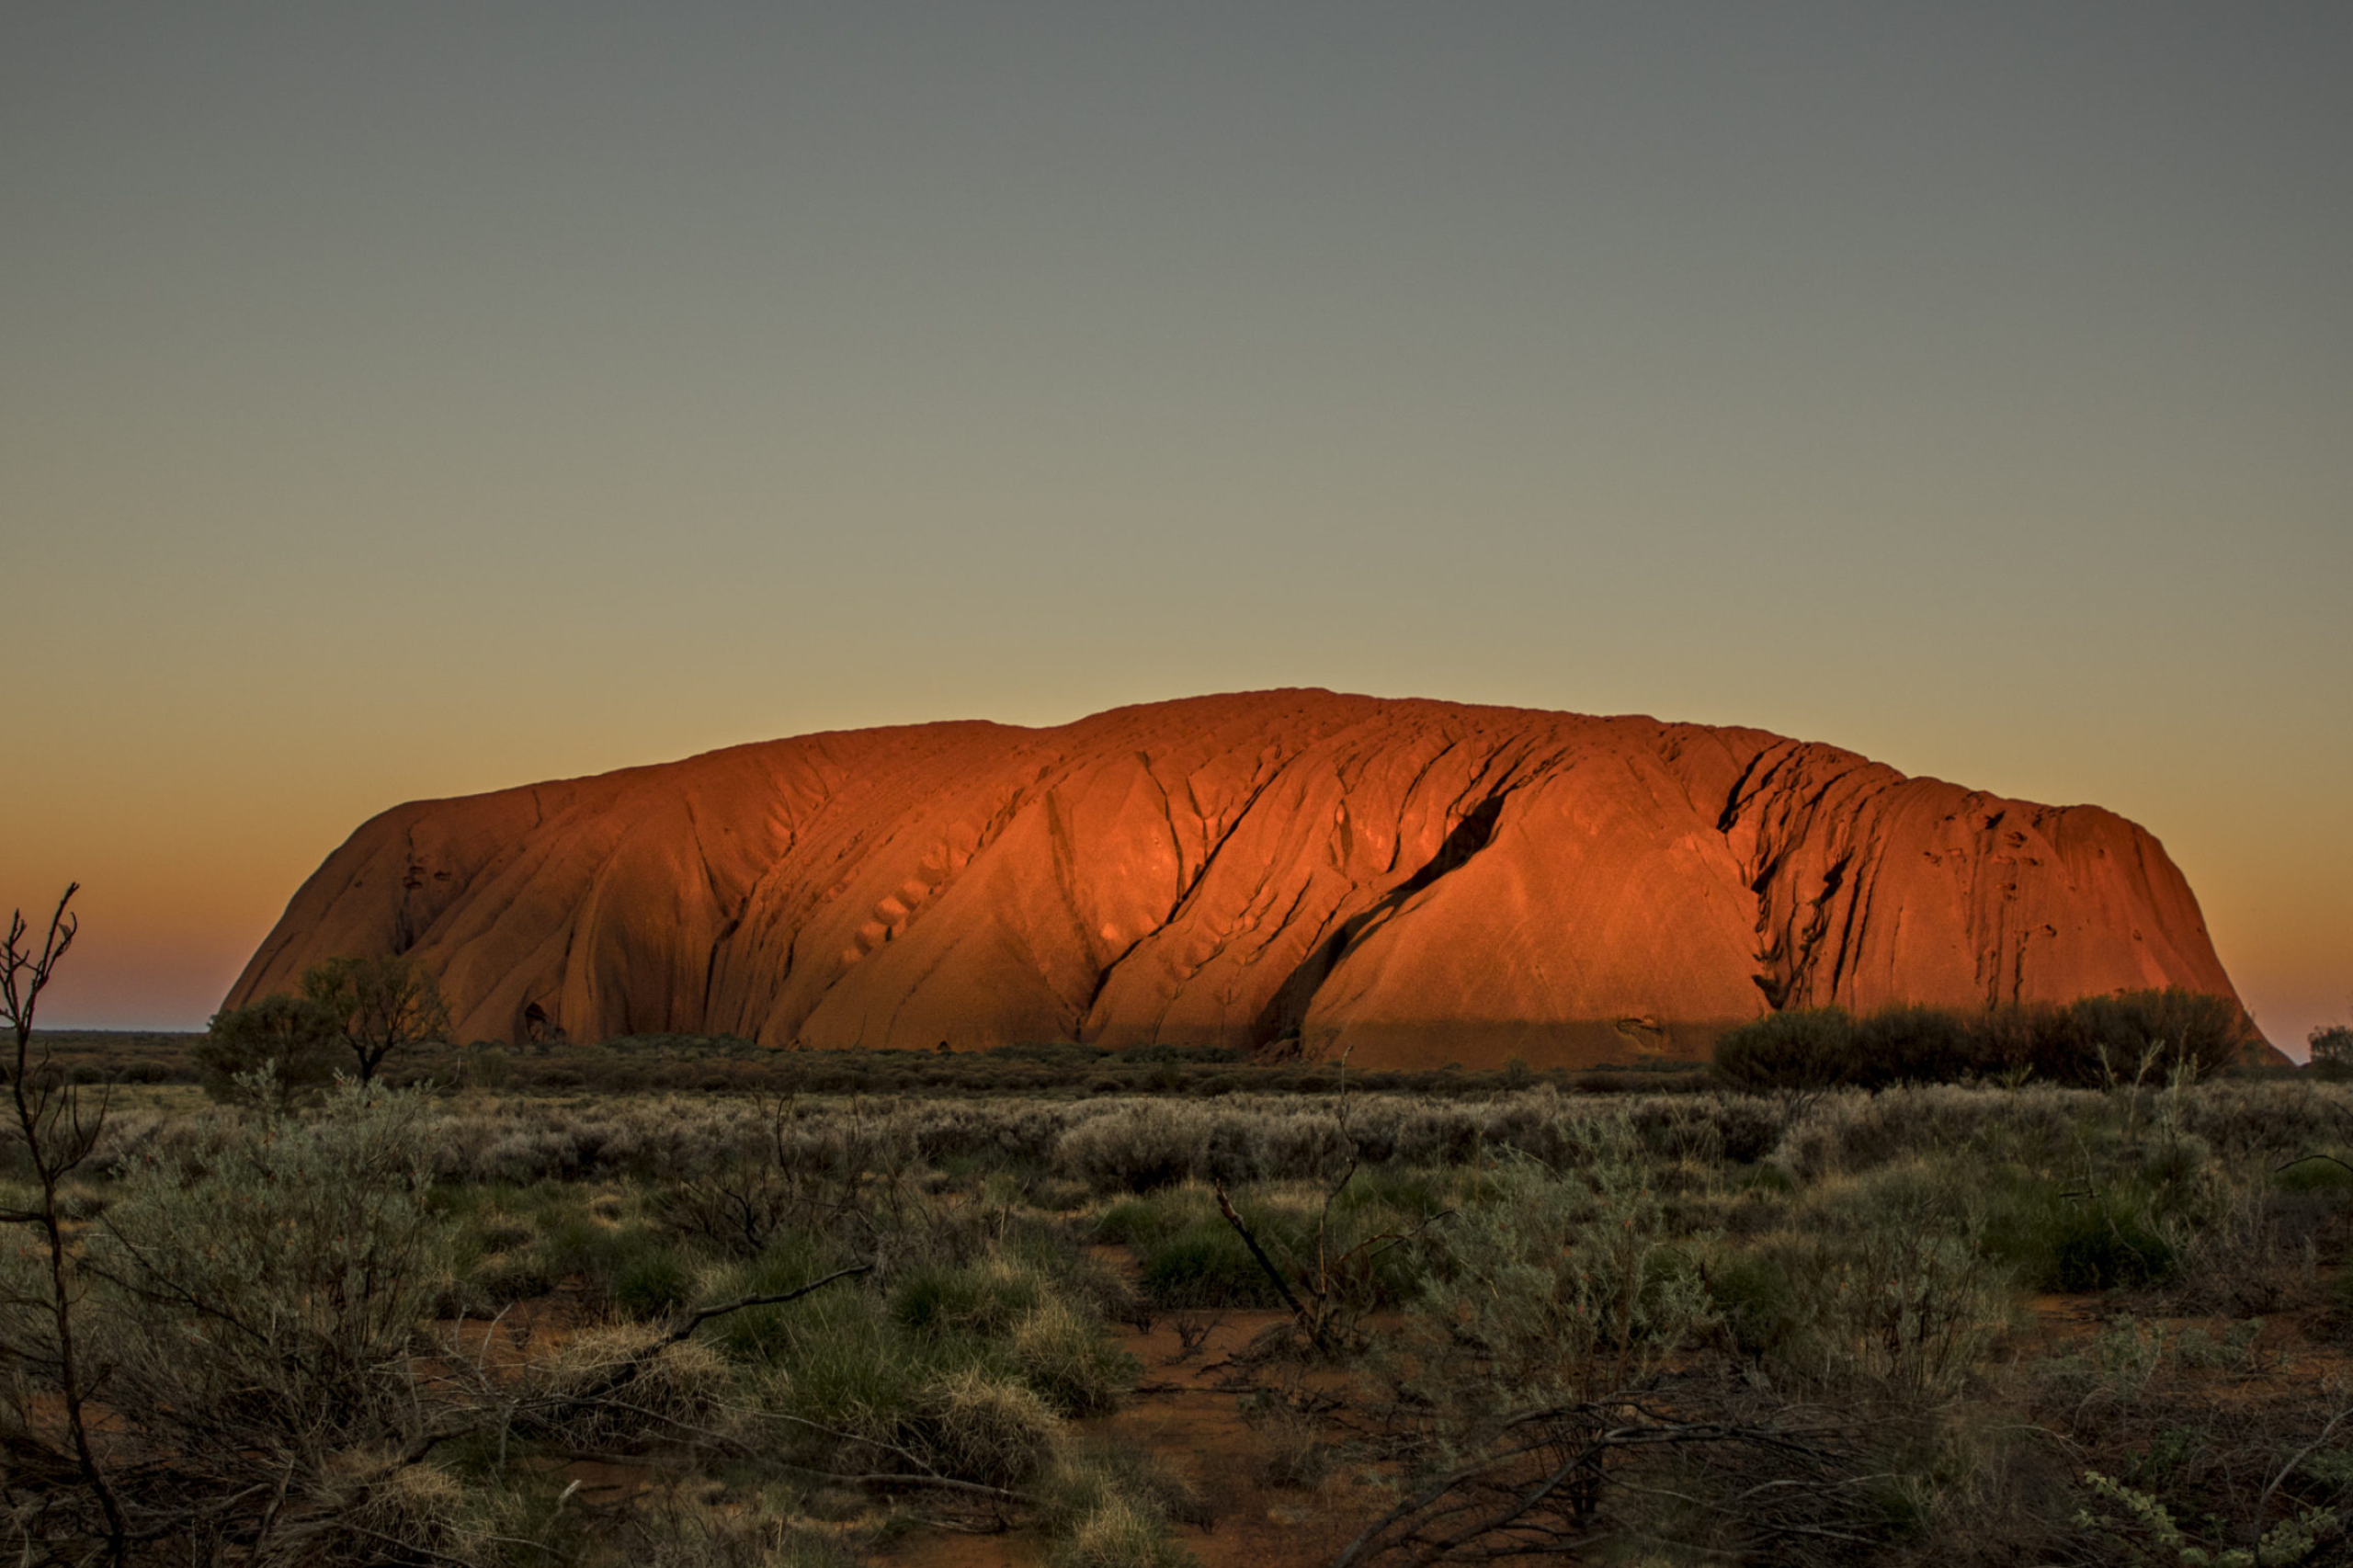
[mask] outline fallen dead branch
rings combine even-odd
[[[1737,1517],[1744,1534],[1756,1541],[1793,1535],[1861,1542],[1865,1538],[1808,1515],[1822,1499],[1855,1481],[1838,1471],[1842,1455],[1822,1445],[1836,1429],[1752,1422],[1681,1419],[1639,1401],[1611,1399],[1526,1410],[1500,1419],[1480,1456],[1428,1483],[1359,1535],[1339,1557],[1336,1568],[1384,1562],[1472,1562],[1554,1555],[1590,1546],[1618,1532],[1607,1507],[1625,1469],[1650,1450],[1704,1449],[1750,1460],[1764,1457],[1791,1473],[1763,1475],[1709,1508]]]

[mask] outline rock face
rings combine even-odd
[[[2098,807],[2053,808],[1996,798],[1759,731],[1285,689],[1129,707],[1043,731],[971,722],[807,735],[585,778],[397,807],[367,823],[303,884],[229,995],[233,1005],[291,986],[304,967],[331,955],[415,952],[439,974],[460,1039],[520,1040],[560,1028],[575,1040],[658,1031],[730,1033],[776,1045],[965,1048],[1052,1038],[1347,1051],[1358,1066],[1574,1064],[1704,1052],[1718,1030],[1777,1006],[1922,1002],[1961,1006],[2172,985],[2234,996],[2187,882],[2147,832]]]

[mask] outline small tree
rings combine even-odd
[[[92,1108],[44,1051],[36,1056],[30,1046],[38,1002],[76,935],[77,922],[67,908],[79,885],[70,884],[61,898],[36,949],[21,912],[13,913],[0,950],[0,1020],[11,1032],[13,1051],[6,1069],[11,1141],[18,1143],[33,1193],[28,1207],[0,1207],[0,1224],[28,1226],[36,1239],[28,1248],[7,1242],[0,1267],[0,1361],[16,1361],[54,1386],[67,1453],[56,1453],[47,1423],[22,1395],[23,1385],[0,1427],[13,1469],[28,1461],[73,1475],[96,1506],[97,1518],[14,1517],[28,1549],[36,1535],[87,1542],[110,1563],[125,1562],[131,1535],[119,1498],[100,1464],[87,1406],[100,1376],[89,1366],[79,1313],[88,1285],[67,1235],[64,1183],[97,1150],[108,1110],[103,1094]]]
[[[354,1054],[360,1084],[369,1084],[389,1057],[414,1045],[446,1037],[450,1025],[448,1013],[431,972],[414,957],[334,958],[307,969],[301,981],[304,1000],[324,1010],[336,1036]]]
[[[2322,1075],[2332,1079],[2353,1075],[2353,1027],[2335,1025],[2315,1027],[2308,1036],[2311,1066]]]
[[[205,1089],[215,1098],[233,1099],[244,1094],[237,1080],[268,1068],[277,1108],[285,1108],[302,1092],[324,1085],[331,1075],[330,1051],[342,1040],[337,1019],[327,1008],[307,998],[275,994],[240,1007],[224,1008],[210,1020],[206,1038],[191,1052],[202,1072]]]

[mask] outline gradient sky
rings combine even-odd
[[[85,932],[42,1016],[51,1025],[199,1027],[302,877],[364,817],[386,806],[820,729],[972,716],[1038,724],[1159,698],[1285,684],[1764,726],[2007,795],[2109,805],[2158,834],[2199,892],[2224,961],[2276,1042],[2353,1012],[2353,6],[2064,5],[598,6],[17,5],[0,10],[0,550],[8,687],[0,767],[0,904],[45,905],[79,877]]]

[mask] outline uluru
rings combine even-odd
[[[2105,809],[2011,801],[1758,730],[1286,688],[1124,707],[1050,729],[962,722],[810,734],[589,777],[398,806],[365,823],[301,887],[226,998],[233,1005],[292,987],[304,967],[333,955],[415,954],[439,978],[459,1040],[727,1033],[778,1047],[970,1049],[1032,1040],[1220,1045],[1387,1066],[1573,1065],[1702,1054],[1722,1029],[1779,1007],[1918,1002],[1961,1008],[2171,986],[2235,997],[2188,883],[2150,833]]]

